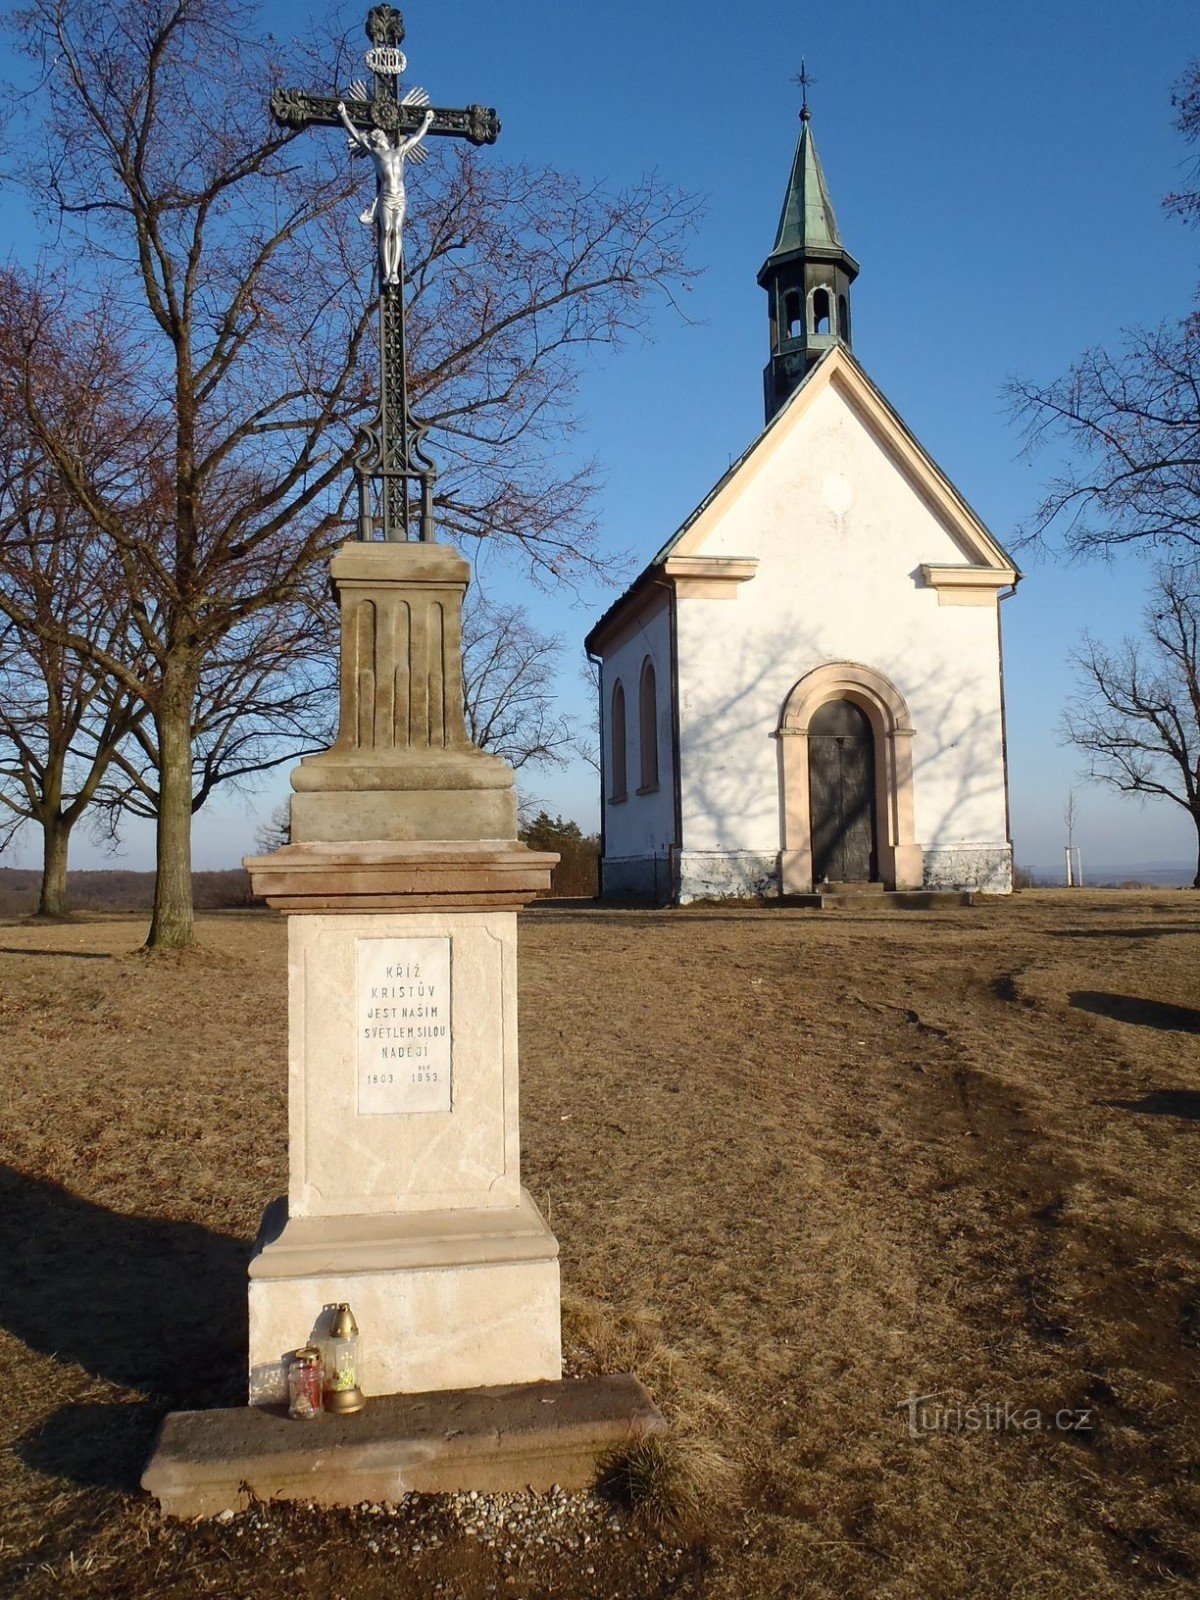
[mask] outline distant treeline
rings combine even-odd
[[[153,908],[154,873],[119,870],[69,871],[67,904],[75,911],[149,913]],[[546,839],[534,847],[558,850],[561,860],[554,872],[549,897],[587,898],[597,894],[598,840],[569,836]],[[192,874],[194,906],[199,912],[264,906],[264,902],[253,895],[248,874],[241,868]],[[31,916],[37,907],[40,872],[34,869],[0,868],[0,916]]]
[[[1089,876],[1085,868],[1083,888],[1145,889],[1190,888],[1192,883],[1192,868],[1150,868],[1123,870],[1098,870]],[[1061,888],[1065,886],[1063,868],[1051,869],[1016,866],[1014,870],[1014,887],[1018,889],[1027,888]]]
[[[520,840],[536,851],[555,851],[561,859],[553,870],[549,895],[541,898],[593,898],[598,894],[600,841],[597,835],[583,835],[578,825],[572,820],[564,820],[560,815],[552,818],[542,809],[533,820],[522,826],[519,833]]]
[[[96,871],[71,871],[68,875],[68,903],[72,910],[110,912],[149,912],[153,907],[154,873],[126,870],[100,870]],[[194,873],[192,878],[196,909],[206,910],[230,909],[264,904],[253,896],[248,875],[243,869]],[[37,906],[40,872],[32,869],[0,868],[0,915],[15,916],[32,914]]]

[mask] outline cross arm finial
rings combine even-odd
[[[399,48],[405,38],[405,26],[402,13],[390,5],[383,4],[374,6],[368,13],[365,28],[366,34],[372,45],[379,47]]]
[[[817,81],[808,71],[804,57],[802,57],[800,71],[790,80],[802,89],[802,106],[800,114],[803,121],[808,122],[811,117],[808,99],[808,91]]]

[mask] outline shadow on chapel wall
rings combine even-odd
[[[819,627],[761,632],[727,655],[724,673],[693,689],[685,738],[688,779],[684,824],[685,836],[693,835],[700,817],[703,849],[736,849],[745,835],[748,819],[762,824],[761,837],[772,840],[768,854],[781,848],[786,832],[786,795],[782,775],[782,747],[776,736],[786,701],[797,683],[818,666],[844,659],[832,651],[830,638]],[[916,808],[916,839],[921,845],[953,849],[957,841],[979,838],[979,808],[996,809],[995,777],[1001,745],[998,716],[969,709],[967,692],[957,681],[957,664],[947,655],[919,669],[910,666],[895,676],[917,728],[912,750]],[[776,778],[770,786],[749,787],[736,745],[729,743],[728,729],[752,726],[763,741],[774,741]],[[940,707],[940,722],[921,711],[932,703]],[[875,668],[875,661],[857,663]]]

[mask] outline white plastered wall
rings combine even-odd
[[[650,862],[650,888],[654,878],[653,861],[660,861],[659,879],[665,892],[668,856],[674,837],[674,781],[670,693],[671,665],[669,600],[665,588],[647,599],[639,613],[604,648],[601,676],[604,736],[605,810],[605,864],[627,861]],[[649,656],[656,674],[658,785],[656,791],[640,794],[640,687],[643,664]],[[626,708],[626,800],[613,804],[612,698],[618,679],[624,687]],[[618,873],[606,865],[606,888],[620,888]]]
[[[968,553],[843,393],[824,385],[774,448],[762,448],[746,463],[705,538],[688,553],[716,557],[759,557],[757,576],[736,588],[734,601],[682,598],[678,602],[683,851],[774,853],[781,847],[779,742],[773,735],[791,686],[815,667],[834,660],[862,664],[889,678],[907,701],[915,734],[913,753],[917,842],[930,851],[1007,844],[996,605],[939,605],[938,592],[921,584],[921,563],[960,565],[979,559]]]

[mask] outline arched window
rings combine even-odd
[[[626,706],[623,686],[618,679],[613,690],[611,708],[611,734],[612,778],[610,799],[614,802],[624,801],[627,797],[626,726]]]
[[[784,320],[786,328],[786,337],[795,338],[802,336],[803,330],[801,299],[799,292],[794,290],[786,295],[784,305]]]
[[[848,298],[844,295],[840,295],[838,301],[838,330],[840,338],[848,345],[850,344],[850,319]]]
[[[823,288],[819,288],[814,291],[812,299],[813,334],[826,334],[830,333],[831,305],[829,291]]]
[[[639,792],[656,789],[659,783],[658,756],[656,677],[652,661],[647,657],[642,667],[639,702],[640,764]]]

